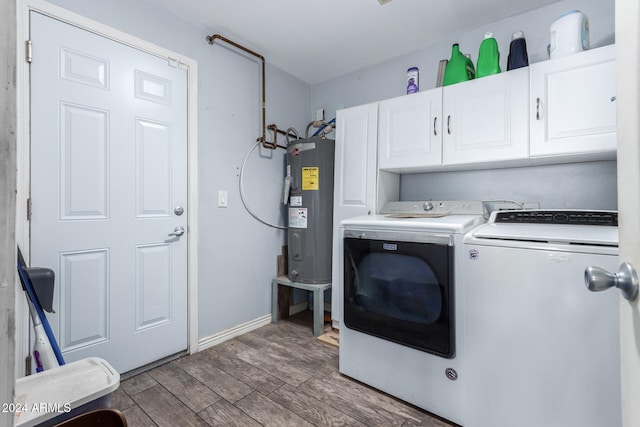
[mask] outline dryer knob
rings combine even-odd
[[[423,209],[426,211],[431,211],[434,207],[433,203],[428,201],[423,204]]]

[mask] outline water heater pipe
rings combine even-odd
[[[231,45],[249,54],[258,58],[261,62],[261,90],[262,88],[261,100],[262,136],[261,136],[255,140],[265,148],[272,149],[281,148],[286,149],[286,146],[278,145],[276,141],[272,142],[267,141],[266,134],[267,127],[266,124],[266,103],[265,80],[265,58],[261,55],[219,34],[216,34],[205,37],[210,44],[214,44],[215,40],[219,40]],[[276,128],[277,132],[284,133]]]

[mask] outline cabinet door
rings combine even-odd
[[[616,152],[616,110],[615,99],[616,91],[615,68],[615,45],[604,47],[534,64],[530,66],[531,79],[531,157],[541,156],[603,152]]]
[[[448,165],[456,164],[479,163],[527,158],[529,136],[528,117],[529,73],[527,67],[445,87],[443,93],[443,164]]]
[[[382,101],[379,105],[379,166],[381,170],[400,171],[441,164],[442,160],[442,127],[441,122],[442,88],[430,90]]]
[[[337,111],[336,119],[336,138],[334,200],[334,221],[337,226],[342,219],[360,215],[366,215],[375,209],[375,187],[377,167],[377,119],[378,107],[377,103],[373,103]]]

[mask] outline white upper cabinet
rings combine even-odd
[[[443,165],[452,165],[495,162],[528,158],[529,129],[528,125],[529,91],[529,69],[525,67],[518,69],[448,86],[443,90]]]
[[[530,100],[531,116],[530,125],[531,131],[530,152],[532,157],[576,155],[595,153],[614,155],[616,148],[616,116],[615,45],[586,51],[567,56],[530,65],[531,80],[531,96]]]
[[[336,205],[348,210],[359,204],[368,207],[353,214],[365,214],[375,209],[374,196],[358,195],[366,188],[364,176],[369,176],[367,186],[376,185],[376,155],[380,172],[404,173],[526,165],[614,158],[616,153],[615,46],[612,45],[534,64],[530,66],[456,84],[343,110],[338,121],[337,150],[343,149],[344,167],[352,168],[355,176],[340,182],[341,200],[336,199]],[[340,148],[340,138],[350,143]]]
[[[379,102],[379,169],[388,171],[401,170],[406,171],[427,166],[440,165],[442,161],[442,126],[441,122],[442,100],[442,87],[386,100]]]

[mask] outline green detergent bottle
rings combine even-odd
[[[444,75],[443,86],[445,86],[473,79],[475,75],[475,70],[471,59],[460,52],[458,43],[452,45],[452,52],[451,57],[446,66]]]
[[[476,78],[482,77],[499,73],[501,72],[499,64],[499,52],[497,42],[496,40],[491,32],[487,32],[480,46],[478,57]]]

